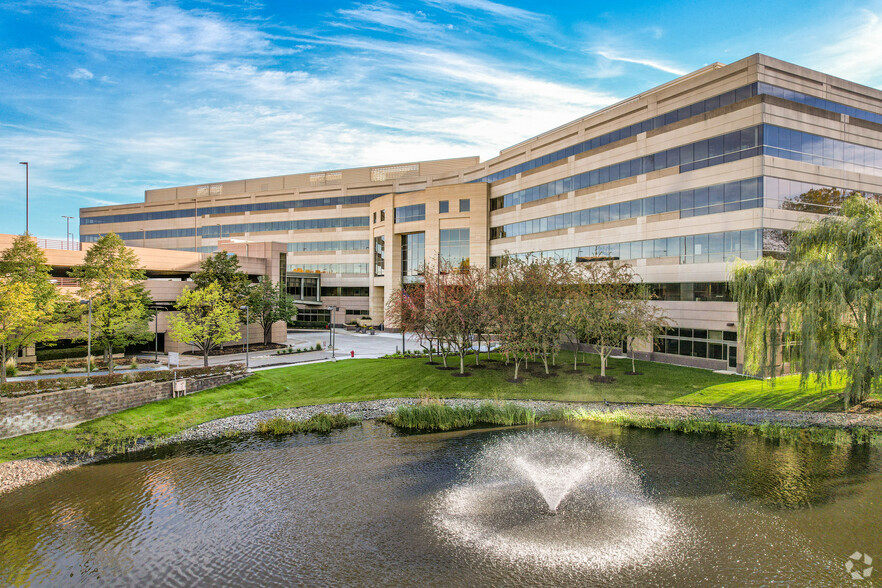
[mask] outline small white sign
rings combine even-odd
[[[168,352],[168,365],[171,366],[173,365],[178,366],[180,365],[180,357],[178,352]]]

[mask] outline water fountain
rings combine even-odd
[[[535,430],[499,438],[481,451],[470,464],[464,480],[440,495],[434,505],[433,522],[445,540],[492,558],[559,567],[564,564],[611,570],[625,566],[649,565],[669,557],[682,546],[688,535],[670,511],[655,504],[644,491],[639,477],[624,456],[581,435],[559,431]]]

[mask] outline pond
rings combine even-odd
[[[299,435],[277,440],[248,435],[237,439],[171,447],[68,471],[0,498],[0,585],[335,585],[358,586],[570,585],[636,586],[781,585],[839,586],[869,568],[863,554],[882,560],[882,451],[864,446],[836,447],[788,443],[733,436],[692,435],[591,424],[559,424],[403,436],[384,424],[370,422],[325,436]],[[882,568],[862,583],[882,583]]]

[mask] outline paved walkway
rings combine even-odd
[[[278,355],[275,350],[256,351],[249,353],[248,363],[252,369],[277,368],[296,364],[347,359],[354,358],[376,358],[399,351],[402,346],[401,334],[377,332],[373,335],[356,333],[338,329],[335,333],[336,344],[334,351],[330,350],[330,334],[328,330],[289,330],[286,343],[296,349],[308,347],[313,348],[320,342],[323,350],[292,354]],[[136,356],[141,367],[136,370],[127,369],[128,366],[118,366],[117,374],[135,371],[167,370],[167,355],[159,354],[160,366],[153,365],[154,353],[145,352]],[[245,352],[209,357],[209,366],[215,366],[233,364],[245,365],[246,361]],[[47,374],[9,378],[9,382],[16,381],[86,376],[85,372],[70,372],[66,374]],[[200,356],[180,354],[181,368],[202,367],[204,359]],[[408,351],[420,349],[415,335],[409,334],[405,338],[405,346]],[[106,375],[107,371],[93,371],[92,375]]]
[[[401,334],[378,332],[374,335],[352,333],[339,328],[335,334],[336,343],[333,351],[329,349],[330,343],[330,333],[326,330],[292,330],[288,332],[287,343],[295,349],[309,347],[313,348],[320,342],[323,350],[281,355],[274,350],[257,351],[249,353],[248,363],[252,369],[271,367],[282,367],[289,365],[337,359],[347,359],[352,357],[359,358],[377,358],[400,350],[402,343]],[[209,365],[245,364],[245,352],[209,357]],[[204,364],[202,357],[181,354],[181,367],[200,367]],[[406,335],[406,349],[410,351],[420,349],[414,335]]]

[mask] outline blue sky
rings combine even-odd
[[[3,0],[0,13],[0,233],[22,233],[24,223],[24,160],[31,163],[31,232],[40,236],[64,238],[64,215],[77,215],[80,207],[141,201],[144,189],[305,171],[469,155],[494,156],[497,150],[715,61],[729,62],[760,52],[876,87],[882,83],[882,3],[785,2],[554,2],[469,0],[377,1],[372,2],[75,0],[47,2]]]

